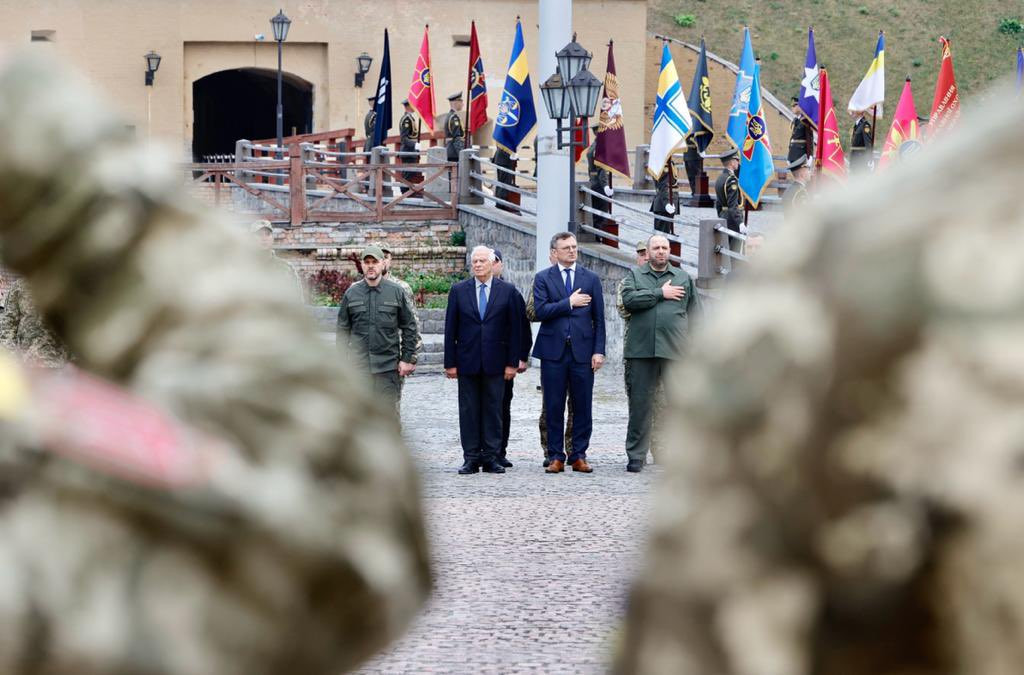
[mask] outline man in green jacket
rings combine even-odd
[[[420,341],[413,309],[409,297],[399,285],[383,278],[384,254],[378,246],[372,244],[362,251],[364,282],[351,285],[342,299],[337,318],[337,342],[348,347],[354,359],[372,377],[374,393],[383,395],[396,409],[400,398],[400,380],[414,372]]]
[[[627,366],[627,393],[629,404],[629,418],[626,437],[627,471],[635,473],[642,471],[651,443],[651,431],[655,394],[665,372],[684,351],[690,329],[690,319],[701,312],[701,304],[692,279],[686,272],[669,264],[670,245],[666,236],[654,235],[648,241],[649,262],[626,273],[622,289],[622,305],[630,313],[629,328],[624,339],[624,355]]]

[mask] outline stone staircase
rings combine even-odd
[[[443,373],[443,340],[445,309],[418,309],[417,313],[420,323],[421,335],[423,344],[415,376]],[[310,307],[311,313],[318,326],[322,338],[326,341],[333,343],[335,339],[335,331],[337,312],[337,307]]]

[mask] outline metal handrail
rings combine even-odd
[[[491,160],[487,158],[483,158],[478,155],[473,155],[473,158],[481,164],[484,164],[492,166],[497,170],[510,174],[516,177],[527,179],[536,183],[536,178],[530,174],[522,173],[496,164]]]
[[[631,242],[612,234],[585,224],[580,224],[580,229],[584,231],[592,233],[600,238],[611,239],[621,244],[631,244]],[[698,266],[696,259],[692,262],[687,258],[670,254],[669,259],[675,262],[683,263],[695,268]],[[656,233],[660,235],[665,233]]]
[[[614,205],[619,206],[627,210],[650,216],[654,219],[668,222],[674,224],[678,224],[690,227],[697,227],[696,225],[683,221],[678,221],[673,218],[664,217],[659,215],[610,198],[605,195],[595,192],[585,185],[580,185],[579,188],[586,193],[609,202]]]
[[[528,195],[535,196],[535,191],[530,190],[513,185],[506,184],[489,177],[484,174],[470,172],[470,176],[479,180],[483,183],[495,187],[501,187],[511,192],[515,192],[521,195]]]
[[[477,188],[470,188],[470,193],[485,199],[490,200],[496,203],[500,203],[536,217],[536,212],[522,205],[513,203],[476,189]]]
[[[632,224],[628,224],[629,227],[639,230],[646,234],[663,236],[671,242],[679,243],[680,245],[695,249],[697,248],[677,235],[653,229],[649,229]],[[608,217],[607,212],[603,212],[583,204],[580,209],[585,212],[604,217]]]

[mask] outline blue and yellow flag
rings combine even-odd
[[[744,27],[744,41],[739,63],[727,129],[728,140],[737,148],[742,148],[746,132],[747,115],[750,102],[750,95],[755,63],[749,29]]]
[[[765,190],[773,179],[774,169],[766,119],[761,99],[760,86],[760,65],[755,65],[751,84],[745,136],[740,151],[740,167],[738,181],[741,193],[753,209],[757,207]]]
[[[521,24],[517,18],[516,32],[503,91],[498,105],[493,134],[495,144],[511,154],[515,154],[518,147],[534,127],[537,120]]]
[[[649,150],[647,172],[652,178],[657,179],[664,173],[668,160],[675,151],[685,143],[685,139],[694,126],[678,77],[667,41],[663,45],[663,49]]]

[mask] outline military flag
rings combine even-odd
[[[880,31],[874,57],[866,74],[852,96],[848,104],[848,111],[853,112],[859,112],[871,109],[873,106],[877,106],[876,111],[878,116],[883,116],[884,88],[884,33]]]
[[[839,181],[846,178],[847,172],[839,132],[827,70],[823,68],[820,71],[820,110],[822,114],[815,163],[819,170],[819,175]]]
[[[382,145],[392,126],[392,94],[390,60],[388,31],[385,29],[383,58],[382,58],[374,105],[375,117],[375,122],[372,148]]]
[[[410,104],[419,114],[424,123],[430,130],[434,130],[434,120],[435,110],[430,61],[429,38],[429,26],[425,26],[420,52],[415,67],[407,98]]]
[[[944,37],[940,37],[941,49],[941,60],[932,107],[927,130],[927,136],[929,140],[938,138],[955,125],[960,115],[960,106],[949,40]]]
[[[534,127],[537,120],[521,23],[517,16],[516,31],[503,91],[498,106],[493,135],[496,144],[511,154],[515,154],[517,148]]]
[[[487,121],[487,91],[484,70],[474,20],[471,24],[471,34],[469,64],[467,88],[469,92],[467,110],[467,122],[466,126],[470,135],[485,125]]]
[[[740,165],[738,181],[741,193],[753,209],[757,207],[764,192],[774,177],[774,170],[769,135],[761,98],[761,90],[759,82],[760,66],[756,64],[752,73],[747,120],[746,131],[740,153]]]
[[[612,41],[608,46],[607,67],[599,116],[599,128],[596,134],[596,146],[594,156],[595,164],[601,167],[626,178],[630,178],[630,172],[621,101],[619,95],[619,87],[614,59]]]
[[[746,136],[747,116],[750,100],[750,93],[755,65],[754,55],[750,37],[749,28],[744,27],[744,42],[740,58],[727,129],[728,140],[737,148],[742,148]]]
[[[919,150],[921,146],[918,119],[914,103],[911,85],[911,79],[907,77],[894,117],[892,124],[885,141],[879,163],[879,168],[883,168],[891,162],[898,162],[905,157]]]
[[[818,129],[820,102],[819,68],[816,56],[813,28],[808,29],[808,44],[805,61],[804,71],[800,89],[798,103],[801,113],[816,131]]]
[[[658,83],[647,167],[647,173],[654,179],[660,178],[671,155],[685,143],[685,139],[693,126],[667,41],[664,41]]]
[[[700,50],[687,105],[692,118],[695,122],[692,132],[693,139],[698,151],[704,154],[714,137],[710,86],[704,37],[701,37]]]

